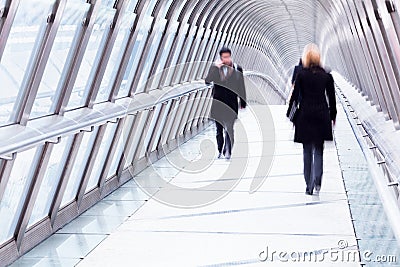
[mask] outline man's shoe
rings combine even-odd
[[[230,160],[231,158],[231,154],[230,153],[226,153],[225,155],[225,159]]]
[[[313,195],[313,193],[307,190],[305,193],[307,195]]]
[[[218,159],[221,159],[222,158],[222,154],[223,153],[219,152],[218,157]]]

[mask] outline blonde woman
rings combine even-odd
[[[318,194],[321,186],[323,171],[323,157],[324,141],[333,141],[332,124],[335,123],[337,112],[333,77],[322,68],[320,52],[318,48],[315,44],[310,44],[305,47],[302,59],[303,65],[303,69],[298,73],[293,92],[289,102],[289,107],[286,115],[288,116],[294,101],[300,100],[300,107],[294,121],[295,131],[294,142],[303,143],[304,176],[306,184],[306,194],[312,195],[314,188]]]

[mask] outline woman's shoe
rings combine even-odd
[[[320,185],[316,185],[315,188],[316,192],[319,193],[320,192],[321,186]]]

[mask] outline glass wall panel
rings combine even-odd
[[[140,116],[137,129],[135,133],[133,133],[133,137],[131,147],[127,148],[127,152],[125,156],[126,161],[124,165],[124,169],[131,165],[134,159],[134,155],[136,151],[140,137],[141,132],[142,132],[145,127],[149,113],[149,111],[148,110],[140,112],[142,115]],[[145,134],[147,133],[142,133]]]
[[[172,79],[172,77],[177,66],[176,66],[185,38],[186,31],[188,30],[188,24],[182,25],[184,28],[182,32],[185,33],[180,36],[176,37],[178,38],[178,42],[175,51],[174,49],[174,54],[170,64],[170,69],[168,72],[168,74],[164,83],[163,86],[167,86],[171,85]]]
[[[193,42],[194,42],[194,37],[193,35],[189,35],[187,39],[182,48],[183,51],[181,60],[175,71],[177,73],[175,77],[175,81],[173,81],[173,84],[179,83],[181,78],[182,79],[185,77],[181,77],[182,73],[183,73],[184,69],[186,69],[188,65],[187,63],[187,59],[189,55],[189,52]]]
[[[33,225],[47,216],[48,216],[53,199],[55,195],[55,192],[60,181],[62,173],[63,172],[73,139],[73,137],[66,137],[61,139],[61,143],[54,145],[41,185],[31,216],[29,223],[29,226]]]
[[[187,62],[189,62],[188,66],[185,68],[187,68],[185,76],[183,79],[183,81],[188,81],[195,77],[189,77],[190,73],[191,75],[191,70],[197,66],[195,62],[194,63],[201,41],[201,36],[198,36],[195,41],[193,52],[192,54],[188,55],[188,59]],[[202,35],[202,31],[198,31],[201,33]]]
[[[152,88],[157,88],[159,84],[159,79],[161,75],[161,72],[164,70],[167,59],[171,51],[171,46],[172,48],[173,41],[176,35],[176,31],[179,24],[180,23],[175,22],[169,27],[171,27],[171,31],[168,36],[166,41],[165,46],[160,57],[158,66],[157,67],[155,74],[157,78],[154,82]]]
[[[67,108],[68,110],[84,106],[91,86],[91,82],[95,74],[97,65],[100,59],[106,40],[108,34],[110,30],[110,26],[114,17],[116,10],[110,8],[102,7],[99,11],[99,13],[94,24],[92,32],[81,64]]]
[[[138,25],[139,30],[129,61],[127,68],[126,68],[122,83],[118,93],[118,98],[120,98],[128,96],[130,91],[130,86],[134,79],[139,61],[143,51],[144,46],[146,42],[153,17],[147,17],[143,19],[142,25]]]
[[[76,198],[79,186],[83,178],[83,175],[91,153],[93,146],[94,142],[98,132],[98,128],[94,128],[96,129],[92,132],[85,132],[81,143],[79,149],[77,156],[75,160],[75,163],[71,172],[65,192],[62,200],[61,207],[65,206],[71,202]]]
[[[123,130],[119,139],[118,142],[116,150],[111,160],[111,165],[108,173],[107,178],[110,178],[116,174],[119,162],[123,154],[125,144],[126,144],[130,130],[134,121],[135,116],[128,116],[125,122]]]
[[[71,49],[76,41],[80,31],[78,31],[85,15],[90,6],[83,0],[76,0],[74,1],[68,1],[66,5],[65,10],[61,19],[60,25],[57,33],[54,42],[38,91],[34,104],[32,108],[31,118],[34,118],[54,113],[55,108],[54,104],[57,102],[56,92],[59,86],[60,79],[64,68],[69,68],[70,66],[65,66],[69,54],[72,52]]]
[[[127,13],[124,17],[119,31],[115,42],[112,49],[111,55],[106,68],[99,90],[98,94],[96,98],[96,103],[107,101],[113,88],[113,84],[116,78],[117,73],[120,67],[125,48],[129,39],[130,33],[131,33],[130,28],[132,25],[135,17],[133,13]]]
[[[6,6],[6,4],[7,0],[0,0],[0,10],[5,10]],[[5,19],[5,18],[3,15],[0,19],[0,33]]]
[[[33,164],[38,147],[23,152],[19,152],[16,157],[3,198],[0,202],[0,244],[12,238],[14,234],[17,222],[22,210],[23,203],[27,194],[28,188],[32,178],[34,170],[33,169],[35,164]]]
[[[18,100],[18,96],[21,96],[23,92],[21,90],[24,78],[30,74],[26,71],[29,69],[29,63],[32,61],[35,54],[36,45],[43,37],[47,23],[47,17],[50,13],[55,0],[21,0],[12,26],[10,32],[0,64],[0,79],[2,87],[7,89],[0,90],[0,125],[7,124],[10,120],[14,105]]]
[[[138,0],[130,0],[132,1],[128,1],[130,2],[128,3],[126,11],[132,13],[133,13],[137,4]]]
[[[87,192],[91,190],[96,187],[99,181],[100,176],[104,166],[106,158],[110,149],[111,144],[114,138],[116,129],[118,124],[116,123],[109,123],[106,129],[97,155],[94,164],[93,168],[91,172],[88,184],[85,192]]]
[[[149,74],[160,43],[162,37],[162,33],[168,20],[164,19],[160,19],[154,30],[155,30],[155,35],[153,41],[150,45],[150,48],[146,59],[144,62],[145,65],[141,73],[140,78],[138,85],[137,92],[144,92],[145,90],[144,86],[147,81],[148,77]]]

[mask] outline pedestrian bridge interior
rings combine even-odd
[[[91,0],[0,0],[0,235],[0,266],[119,266],[197,266],[264,265],[281,266],[290,252],[323,254],[324,250],[351,251],[356,257],[350,261],[326,259],[318,263],[292,262],[295,266],[400,266],[400,223],[399,190],[400,164],[400,33],[399,0]],[[320,47],[324,67],[334,75],[339,116],[334,131],[334,141],[325,144],[323,184],[320,195],[306,196],[302,173],[302,147],[293,142],[293,128],[285,115],[291,88],[291,76],[305,45],[314,42]],[[215,128],[209,117],[212,88],[203,82],[222,45],[231,47],[233,61],[243,66],[249,107],[240,112],[235,128],[237,139],[231,160],[216,159]],[[288,252],[279,262],[266,256],[273,250]]]

